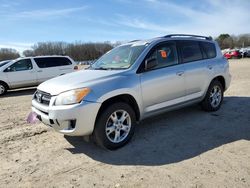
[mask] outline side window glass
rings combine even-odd
[[[208,59],[207,53],[206,53],[204,48],[200,42],[200,48],[201,46],[200,50],[201,49],[203,59]]]
[[[46,64],[48,64],[45,58],[34,58],[34,60],[39,68],[47,68],[48,65]]]
[[[32,63],[30,59],[22,59],[24,60],[20,60],[13,64],[4,71],[7,72],[11,72],[22,71],[29,70],[33,69]]]
[[[39,68],[45,68],[52,67],[63,66],[72,64],[70,60],[68,58],[60,57],[50,57],[46,58],[36,58],[34,59],[36,63]]]
[[[54,67],[61,66],[60,59],[55,57],[51,57],[53,58],[47,58],[48,63],[48,67]]]
[[[156,56],[157,52],[156,54],[157,50],[154,50],[148,57],[147,59],[157,59],[157,54]]]
[[[149,57],[151,59],[155,58],[157,61],[158,65],[152,69],[156,69],[170,66],[178,64],[177,52],[176,47],[174,43],[169,43],[167,44],[163,44],[156,48]]]
[[[181,51],[183,62],[183,63],[195,61],[203,59],[202,58],[202,54],[201,50],[199,46],[199,43],[195,41],[184,41],[186,42],[182,42],[180,48],[181,46]]]
[[[62,66],[71,65],[72,64],[70,60],[67,58],[58,58],[58,62],[59,62],[61,63],[57,63]]]
[[[209,58],[214,58],[216,56],[216,52],[215,45],[212,43],[205,42],[201,42],[202,47],[204,50],[206,54],[206,57]]]

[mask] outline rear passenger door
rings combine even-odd
[[[203,50],[202,49],[199,41],[194,41],[189,40],[185,41],[180,41],[178,42],[178,46],[181,56],[181,60],[183,64],[185,72],[184,76],[186,91],[185,90],[186,96],[186,100],[189,100],[198,98],[202,96],[207,87],[209,79],[209,70],[208,63],[204,58],[205,55]]]
[[[142,95],[144,110],[145,113],[150,113],[163,108],[177,104],[182,102],[185,95],[185,89],[183,73],[184,74],[183,65],[178,63],[178,57],[175,42],[167,42],[154,47],[149,53],[145,59],[156,59],[158,65],[152,69],[144,71],[144,67],[141,74],[140,74]]]
[[[38,57],[33,59],[38,67],[38,82],[40,83],[57,76],[62,75],[66,73],[72,72],[73,70],[71,61],[67,58],[63,57]]]

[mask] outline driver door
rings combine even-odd
[[[37,74],[34,68],[30,59],[22,59],[9,66],[4,72],[6,74],[11,87],[13,88],[29,86],[32,86],[37,84]]]
[[[143,71],[140,76],[141,81],[141,85],[143,104],[145,113],[149,113],[157,110],[183,102],[185,97],[184,71],[183,65],[178,63],[178,57],[175,42],[166,42],[155,47],[148,55],[145,59],[153,59],[155,58],[157,62],[156,66],[148,70]]]

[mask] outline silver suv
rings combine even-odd
[[[200,103],[204,110],[209,111],[215,111],[220,108],[223,98],[223,93],[229,86],[231,78],[229,71],[229,65],[227,60],[223,56],[217,43],[208,37],[193,35],[184,35],[169,35],[149,40],[136,40],[122,45],[115,48],[104,55],[92,65],[89,69],[72,73],[49,80],[40,85],[34,95],[32,102],[32,110],[34,115],[45,124],[50,126],[62,134],[73,136],[85,136],[90,135],[98,145],[110,149],[115,149],[120,147],[127,143],[131,138],[135,130],[136,122],[153,115],[195,103]]]

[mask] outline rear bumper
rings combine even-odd
[[[33,99],[32,102],[32,111],[36,113],[41,121],[45,124],[49,126],[54,128],[57,131],[63,134],[71,136],[81,136],[88,135],[92,134],[94,127],[94,126],[98,111],[101,105],[100,103],[89,102],[83,101],[79,104],[59,106],[51,106],[53,105],[48,106],[38,103],[37,101]]]

